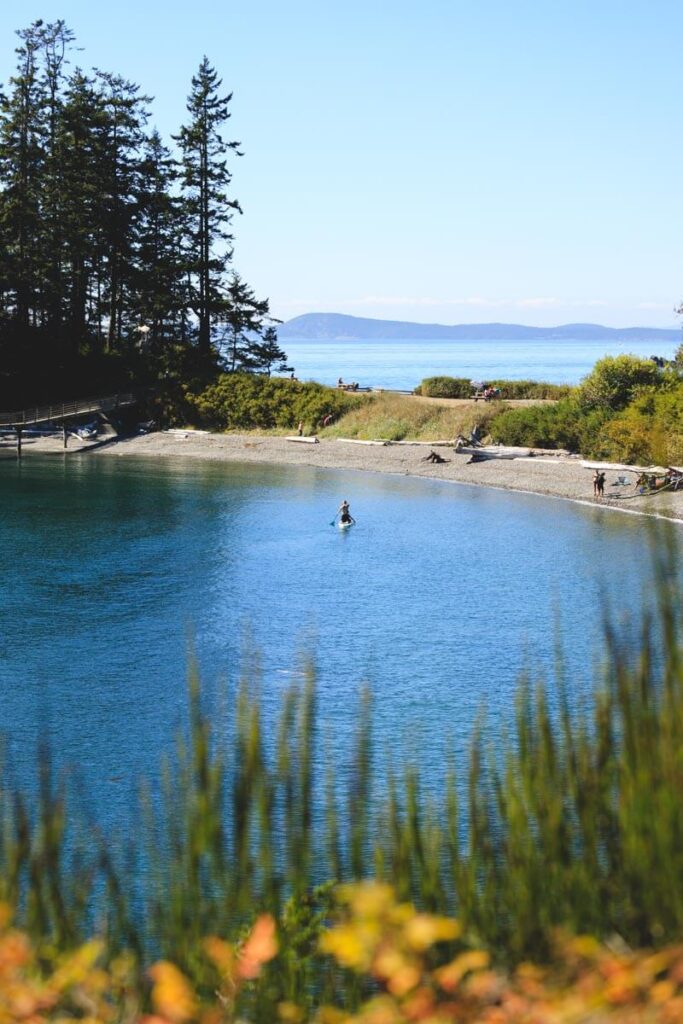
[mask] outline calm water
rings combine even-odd
[[[319,668],[321,712],[327,737],[341,763],[347,757],[359,688],[365,679],[373,686],[378,750],[419,757],[435,777],[441,774],[444,741],[452,737],[459,757],[464,755],[474,716],[484,703],[494,724],[509,718],[516,677],[527,660],[545,666],[552,664],[555,612],[560,607],[575,701],[581,700],[589,666],[600,659],[599,606],[603,587],[620,611],[636,605],[649,575],[645,520],[545,499],[427,481],[311,470],[73,456],[1,461],[0,567],[4,590],[0,656],[1,727],[8,741],[8,763],[17,781],[26,783],[40,736],[48,735],[59,762],[72,766],[93,813],[110,821],[126,820],[137,778],[152,775],[182,721],[188,638],[193,641],[210,696],[220,678],[236,679],[247,630],[262,656],[264,698],[271,717],[282,693],[296,678],[301,650],[313,652]],[[358,525],[346,535],[328,525],[341,498],[349,496]]]
[[[312,379],[326,384],[335,384],[340,376],[347,381],[357,381],[362,385],[411,391],[424,377],[443,374],[481,380],[492,379],[531,379],[559,383],[576,384],[602,356],[627,352],[645,357],[655,354],[672,359],[677,345],[657,342],[589,342],[563,339],[555,343],[547,340],[513,341],[342,341],[285,341],[283,345],[300,380]]]

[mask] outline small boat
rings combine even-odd
[[[97,438],[97,424],[89,424],[76,427],[73,433],[75,437],[82,441],[95,441]]]
[[[354,521],[352,520],[344,522],[340,519],[337,523],[337,528],[343,531],[350,529],[354,525]]]

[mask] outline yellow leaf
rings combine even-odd
[[[231,977],[233,973],[235,960],[235,953],[231,944],[215,936],[210,936],[205,938],[202,945],[205,953],[224,977]]]
[[[454,990],[466,974],[471,971],[487,968],[490,960],[488,952],[475,950],[461,954],[450,963],[445,966],[434,971],[434,977],[441,987],[448,991]]]
[[[304,1019],[305,1014],[302,1008],[291,1002],[284,1001],[278,1004],[278,1017],[286,1024],[299,1024]]]
[[[360,925],[350,924],[339,926],[321,936],[320,943],[321,950],[334,956],[340,964],[358,970],[368,969],[379,935],[378,929]]]
[[[197,1005],[191,986],[180,970],[172,964],[166,961],[162,961],[150,967],[149,974],[154,983],[152,991],[152,1002],[158,1014],[174,1024],[178,1024],[194,1017],[197,1011]]]
[[[339,893],[342,901],[348,903],[354,916],[371,918],[381,916],[388,912],[394,904],[395,898],[393,887],[385,883],[369,882],[364,882],[359,884],[340,886]]]
[[[409,946],[417,951],[424,951],[437,942],[457,938],[461,930],[458,922],[448,918],[420,913],[405,923],[403,931],[404,936]]]

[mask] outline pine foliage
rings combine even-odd
[[[20,403],[73,397],[82,391],[131,382],[207,380],[220,369],[265,371],[286,366],[286,357],[277,344],[267,300],[259,300],[234,270],[232,220],[241,207],[231,190],[232,162],[240,153],[237,142],[224,139],[232,95],[223,93],[220,78],[205,56],[192,80],[184,122],[168,146],[151,122],[150,97],[117,73],[74,66],[75,36],[62,20],[47,24],[39,20],[19,32],[16,70],[0,95],[0,408],[11,408]]]

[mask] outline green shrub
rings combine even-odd
[[[491,386],[500,389],[502,399],[515,400],[533,399],[540,400],[557,400],[570,396],[575,389],[568,385],[561,385],[544,382],[540,382],[529,380],[509,380],[501,379],[488,382]]]
[[[601,410],[588,411],[582,408],[574,398],[566,398],[552,405],[538,405],[506,410],[498,414],[491,423],[490,430],[493,441],[507,445],[562,449],[597,457],[601,456],[604,443],[602,432],[609,415]]]
[[[619,461],[646,464],[680,465],[683,461],[683,386],[679,385],[675,390],[643,394],[636,399],[607,425],[605,432],[605,443],[609,456]]]
[[[590,374],[585,377],[578,390],[578,398],[581,405],[586,408],[601,408],[613,411],[621,410],[644,388],[669,387],[676,379],[676,374],[664,372],[652,360],[640,358],[632,355],[606,356],[597,362]]]
[[[415,393],[427,397],[452,398],[470,398],[472,394],[472,385],[469,379],[446,376],[435,376],[423,380],[419,386],[415,389]]]
[[[486,383],[501,390],[501,398],[510,400],[529,399],[559,399],[569,396],[574,389],[568,385],[559,385],[527,380],[519,381],[487,379]],[[437,376],[424,379],[414,392],[426,397],[455,398],[471,398],[473,394],[472,382],[468,379],[445,376]]]
[[[188,402],[193,412],[197,425],[217,430],[260,429],[294,429],[301,420],[307,432],[316,431],[326,416],[331,415],[335,419],[367,400],[362,396],[356,396],[312,382],[303,382],[282,378],[270,378],[262,375],[237,373],[223,375],[200,393],[188,396]]]

